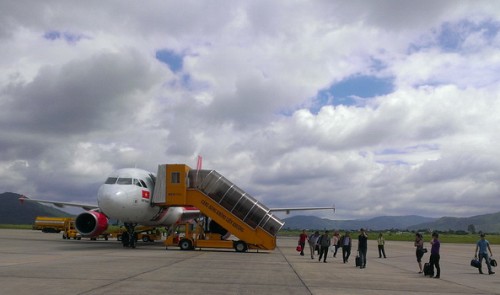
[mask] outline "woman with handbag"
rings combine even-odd
[[[420,233],[416,233],[416,235],[414,245],[416,248],[416,256],[419,268],[419,273],[421,273],[423,272],[422,263],[422,258],[425,252],[426,252],[424,249],[424,242],[423,237]]]

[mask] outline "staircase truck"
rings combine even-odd
[[[233,248],[240,253],[251,249],[272,250],[276,248],[276,235],[284,223],[272,214],[271,210],[246,193],[214,170],[193,170],[182,164],[167,164],[158,166],[157,180],[152,202],[159,206],[174,207],[178,206],[198,208],[205,222],[209,219],[224,231],[214,230],[214,226],[209,227],[209,232],[200,230],[207,226],[192,223],[192,226],[184,225],[185,230],[184,235],[177,236],[175,231],[170,232],[165,242],[166,247],[178,245],[183,250],[198,248]],[[234,241],[227,239],[226,234],[236,237]],[[194,230],[190,228],[197,225]]]

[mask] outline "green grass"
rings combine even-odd
[[[479,239],[479,234],[464,234],[440,233],[440,241],[444,243],[456,243],[475,244]],[[411,232],[383,232],[386,241],[409,241],[413,242],[415,239],[415,234]],[[22,229],[31,230],[33,225],[22,225],[0,224],[0,229]],[[281,230],[278,235],[282,237],[297,237],[297,240],[301,232],[300,230]],[[492,244],[500,244],[500,234],[487,234],[486,239]],[[376,240],[378,236],[379,232],[369,232],[368,235],[369,240]],[[431,234],[429,233],[422,234],[426,242],[431,240]],[[357,240],[358,233],[354,231],[350,233],[352,238]],[[119,228],[118,226],[109,226],[108,231],[115,230]],[[309,235],[312,231],[308,231]],[[345,233],[341,230],[341,234]]]

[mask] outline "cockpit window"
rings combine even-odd
[[[147,186],[145,182],[146,181],[140,180],[141,183],[144,188],[147,188]]]
[[[117,184],[126,185],[131,185],[132,183],[132,178],[118,178],[117,182],[116,182]]]
[[[141,187],[142,187],[142,185],[138,179],[133,179],[133,184],[138,186]]]
[[[117,180],[117,179],[116,177],[109,177],[105,182],[105,184],[115,184]]]

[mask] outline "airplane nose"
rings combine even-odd
[[[98,202],[99,206],[104,212],[106,208],[112,208],[116,206],[121,203],[121,204],[132,195],[133,191],[134,190],[127,186],[114,185],[110,185],[104,184],[99,188],[98,193]]]

